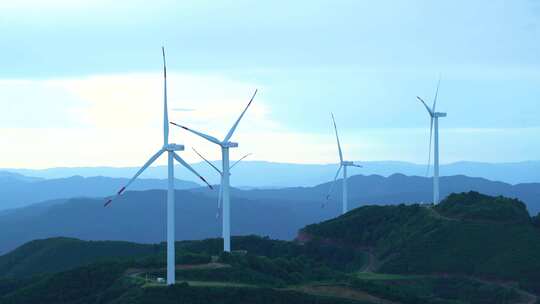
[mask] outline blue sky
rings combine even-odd
[[[313,1],[110,1],[22,0],[0,2],[0,145],[2,149],[0,167],[111,166],[138,166],[160,145],[161,120],[160,45],[165,44],[167,49],[171,108],[192,108],[192,112],[171,112],[171,119],[220,136],[224,135],[255,88],[261,89],[255,103],[235,135],[240,144],[232,158],[252,151],[257,160],[310,163],[334,162],[337,156],[330,125],[329,111],[335,112],[347,158],[358,160],[399,160],[423,163],[427,158],[429,120],[425,111],[415,99],[416,94],[431,100],[438,77],[442,74],[439,107],[450,115],[441,122],[441,162],[463,160],[501,162],[540,159],[540,106],[540,1]],[[220,158],[217,149],[187,134],[173,129],[172,140],[197,147],[211,158]],[[187,150],[184,156],[191,161],[198,160]]]

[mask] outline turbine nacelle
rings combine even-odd
[[[447,113],[441,112],[435,112],[433,115],[434,119],[435,117],[437,118],[446,117],[447,115]]]
[[[221,145],[223,148],[234,148],[238,147],[238,143],[234,142],[222,142]]]
[[[175,143],[171,143],[164,145],[163,150],[171,152],[176,151],[184,151],[185,148],[184,145],[174,144]]]
[[[350,161],[342,161],[341,164],[343,166],[353,166],[354,164],[354,162]]]

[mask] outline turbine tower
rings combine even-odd
[[[343,168],[343,175],[342,192],[343,190],[342,199],[342,214],[345,214],[348,210],[348,199],[347,176],[347,167],[357,167],[361,168],[362,166],[355,163],[351,161],[346,161],[343,159],[343,155],[338,134],[337,128],[333,114],[331,114],[334,128],[336,137],[339,155],[340,161],[340,165],[337,171],[333,182],[326,197],[327,201],[329,199],[340,172]]]
[[[439,192],[439,118],[447,117],[447,113],[440,112],[436,112],[436,107],[440,83],[440,79],[439,79],[432,107],[430,108],[423,99],[417,96],[417,99],[423,104],[427,111],[430,116],[430,133],[429,148],[427,170],[426,176],[429,172],[431,160],[431,150],[432,144],[433,132],[434,130],[434,161],[433,184],[433,203],[438,204],[440,199]]]
[[[230,242],[230,172],[229,149],[238,147],[238,143],[230,142],[230,140],[234,133],[238,125],[257,94],[257,90],[256,89],[249,102],[237,120],[233,125],[223,140],[221,141],[214,137],[194,130],[182,125],[171,122],[171,124],[184,129],[209,141],[220,146],[222,154],[222,170],[217,170],[221,175],[220,197],[223,199],[222,219],[222,234],[224,241],[224,251],[229,253],[231,249]]]
[[[107,207],[111,202],[122,194],[132,183],[138,176],[142,173],[164,153],[167,152],[168,158],[168,178],[167,201],[167,284],[171,285],[175,283],[175,210],[174,206],[175,202],[174,194],[174,160],[176,160],[183,166],[196,175],[206,184],[212,189],[211,185],[175,152],[178,151],[184,151],[184,146],[168,142],[169,132],[169,123],[168,118],[167,95],[166,67],[164,46],[162,48],[164,84],[164,107],[163,130],[163,146],[142,166],[128,183],[118,191],[115,197],[108,199],[104,206]]]

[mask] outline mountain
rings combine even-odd
[[[88,177],[74,176],[66,178],[52,179],[46,179],[34,178],[8,172],[0,172],[0,210],[26,206],[35,203],[49,200],[78,197],[102,197],[116,193],[120,187],[126,184],[128,180],[124,178],[96,177]],[[131,189],[135,190],[166,189],[167,185],[166,180],[150,179],[141,179],[134,182]],[[187,189],[199,187],[199,185],[193,182],[176,180],[175,184],[177,189]]]
[[[348,180],[349,189],[349,205],[351,209],[367,204],[388,204],[432,202],[432,179],[418,176],[406,176],[402,174],[394,174],[388,177],[373,175],[368,176],[360,175],[351,176]],[[474,178],[461,175],[455,176],[440,177],[440,192],[442,198],[452,193],[474,191],[492,195],[501,195],[512,198],[517,198],[525,202],[530,213],[537,214],[540,210],[540,183],[533,183],[513,185],[501,182],[492,181],[481,178]],[[233,189],[232,193],[236,196],[249,199],[290,201],[295,202],[311,202],[316,205],[322,205],[332,183],[328,182],[314,187],[297,187],[277,189],[261,189],[245,190]],[[341,190],[342,179],[337,181],[330,200],[327,205],[341,205]],[[192,191],[207,193],[211,193],[202,187]]]
[[[166,191],[160,190],[139,191],[128,191],[108,208],[103,207],[104,199],[79,198],[49,202],[17,209],[0,212],[0,255],[30,240],[61,236],[91,240],[123,240],[144,243],[160,242],[166,238]],[[301,202],[292,206],[289,202],[252,200],[234,197],[231,213],[233,235],[258,234],[280,239],[293,239],[297,230],[309,223],[329,218],[337,214],[337,207],[321,210],[319,206]],[[178,240],[199,239],[219,236],[221,232],[221,220],[216,218],[216,197],[185,191],[176,191],[176,236]]]
[[[5,304],[40,303],[93,304],[154,303],[158,304],[179,303],[197,304],[208,303],[247,303],[390,304],[394,303],[413,304],[508,304],[537,303],[540,290],[540,219],[529,217],[523,202],[503,197],[493,197],[472,192],[451,195],[437,206],[425,205],[364,206],[339,217],[301,229],[297,242],[281,241],[254,236],[234,237],[232,243],[237,252],[223,253],[221,239],[176,242],[176,285],[167,287],[158,281],[165,275],[165,243],[146,245],[124,242],[87,242],[75,239],[55,238],[30,242],[0,257],[0,302]]]
[[[161,242],[165,237],[165,192],[160,190],[142,191],[129,191],[109,208],[103,208],[103,199],[83,198],[53,200],[13,210],[0,211],[0,243],[0,254],[33,239],[61,236],[80,238],[86,240],[123,240],[145,243]],[[332,218],[340,214],[341,205],[339,191],[327,203],[324,199],[329,187],[329,183],[311,187],[302,187],[279,189],[255,190],[232,189],[232,234],[237,235],[255,234],[268,236],[278,239],[290,240],[296,236],[297,231],[306,225]],[[431,180],[423,177],[410,177],[398,174],[387,178],[380,176],[354,176],[349,179],[350,203],[351,208],[372,204],[381,204],[419,203],[429,201],[431,197]],[[177,192],[176,199],[177,236],[179,240],[192,239],[200,239],[219,236],[221,232],[221,220],[216,218],[217,190],[207,190],[203,187]],[[452,192],[477,191],[492,195],[502,195],[523,200],[532,214],[536,214],[540,206],[538,200],[540,188],[539,184],[527,184],[513,185],[476,178],[454,176],[441,178],[441,193],[443,197]]]
[[[18,181],[23,182],[31,182],[43,180],[43,178],[26,176],[21,174],[7,171],[0,171],[0,182]]]
[[[458,275],[518,282],[524,288],[540,292],[540,227],[537,218],[530,218],[524,204],[518,200],[501,197],[493,197],[474,192],[451,195],[436,206],[427,205],[367,206],[356,209],[342,216],[322,223],[310,225],[301,230],[298,239],[304,242],[318,242],[353,248],[362,248],[373,255],[373,271],[396,274],[437,274]]]
[[[312,186],[326,182],[333,177],[337,168],[337,164],[303,164],[281,163],[258,161],[242,161],[232,172],[231,183],[237,187],[260,188],[279,188],[297,186]],[[523,161],[525,162],[505,163],[459,162],[441,165],[440,170],[442,176],[463,175],[501,181],[512,184],[523,183],[540,183],[540,161]],[[78,175],[86,177],[97,176],[103,176],[129,178],[137,171],[139,167],[127,167],[123,168],[109,167],[79,167],[75,168],[54,168],[38,170],[32,169],[6,169],[4,170],[31,176],[50,179],[55,178],[63,178]],[[407,162],[389,161],[359,161],[364,167],[360,169],[355,169],[351,174],[360,173],[366,175],[376,175],[389,176],[396,173],[421,176],[426,175],[426,166],[422,164],[416,164]],[[207,164],[201,162],[193,164],[194,168],[213,183],[219,183],[219,177]],[[148,178],[165,179],[168,173],[165,166],[149,167],[144,176]],[[195,177],[179,167],[177,178],[198,182]],[[221,166],[219,162],[214,161],[214,165]]]

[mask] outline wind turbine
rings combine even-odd
[[[217,170],[221,175],[221,180],[220,195],[223,201],[222,234],[224,241],[224,252],[230,252],[230,188],[230,170],[231,168],[229,158],[229,149],[238,147],[238,143],[234,142],[229,142],[234,133],[238,125],[257,94],[257,90],[256,89],[249,102],[237,120],[233,125],[223,140],[221,141],[214,137],[194,130],[182,125],[171,122],[171,124],[184,129],[209,141],[220,146],[222,154],[222,170]],[[218,203],[219,205],[219,198]],[[212,165],[216,169],[216,168]]]
[[[438,124],[439,118],[446,117],[447,113],[440,112],[436,112],[436,106],[438,95],[439,88],[440,84],[440,79],[439,79],[432,107],[430,108],[423,99],[417,96],[417,98],[425,107],[427,111],[430,116],[430,135],[429,148],[427,173],[429,173],[429,169],[431,161],[431,151],[433,132],[435,128],[434,145],[434,161],[433,184],[433,203],[438,205],[439,201],[439,136],[439,126]]]
[[[138,176],[142,173],[164,153],[167,152],[168,156],[168,178],[167,201],[167,284],[171,285],[175,283],[175,210],[174,206],[175,202],[174,194],[174,160],[176,160],[183,166],[196,175],[206,184],[212,189],[211,185],[175,152],[178,151],[184,151],[184,146],[168,142],[169,132],[168,110],[167,101],[167,92],[166,69],[165,54],[164,47],[162,47],[164,84],[164,107],[163,130],[163,145],[139,170],[127,184],[118,191],[115,197],[108,199],[104,206],[108,206],[111,202],[122,194],[132,183]]]
[[[194,148],[191,149],[202,159],[216,171],[220,176],[220,185],[222,185],[223,183],[223,172],[220,170],[213,164]],[[222,189],[224,189],[220,186],[220,188],[218,196],[218,200],[217,204],[218,210],[216,217],[217,219],[219,216],[219,212],[221,208],[222,194]],[[252,153],[248,153],[239,159],[230,166],[229,170],[231,170],[239,163],[244,159],[251,155],[252,155]]]
[[[351,161],[346,161],[343,159],[343,155],[338,134],[338,132],[333,113],[331,114],[338,147],[340,161],[340,165],[337,171],[333,182],[326,197],[327,201],[329,199],[340,172],[343,168],[343,175],[342,192],[343,190],[342,199],[342,214],[345,214],[348,210],[348,199],[347,176],[347,167],[357,167],[361,168],[362,166],[355,163]]]

